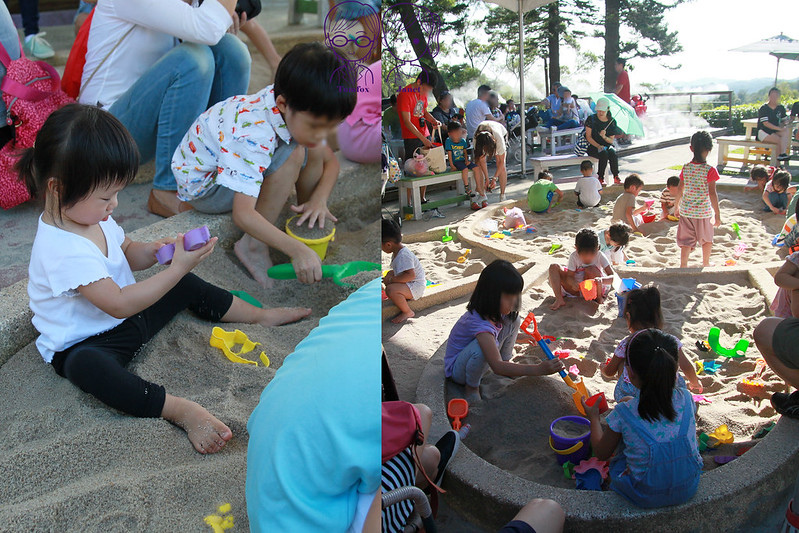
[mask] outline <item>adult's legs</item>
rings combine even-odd
[[[598,159],[598,170],[597,175],[600,182],[604,183],[604,177],[608,162],[608,153],[607,149],[601,151],[596,147],[590,144],[589,144],[587,152],[589,156],[593,157]]]
[[[533,499],[524,506],[514,517],[514,521],[521,521],[532,527],[536,533],[562,533],[565,520],[565,514],[561,506],[555,501],[548,499]]]
[[[251,64],[252,60],[246,45],[237,37],[231,34],[225,34],[217,44],[210,47],[214,62],[214,76],[208,103],[206,109],[232,96],[247,94],[250,78]]]
[[[768,143],[776,145],[780,155],[787,153],[788,146],[790,142],[790,135],[785,131],[779,131],[770,134],[763,138],[762,142]]]
[[[507,176],[506,159],[507,153],[496,156],[496,161],[497,167],[496,174],[499,179],[500,189],[501,198],[504,198],[505,191],[507,183]]]
[[[19,0],[20,13],[21,15],[25,36],[35,35],[39,33],[39,0]]]
[[[604,152],[607,156],[607,159],[610,165],[611,172],[614,178],[614,182],[619,175],[619,167],[618,156],[613,146],[607,148]]]
[[[18,33],[7,7],[6,4],[0,4],[0,41],[12,60],[19,59],[21,53],[19,43]],[[6,116],[7,109],[5,104],[0,98],[0,116]],[[6,68],[0,63],[0,79],[4,78],[6,73]]]
[[[192,123],[206,108],[214,78],[214,56],[209,46],[183,42],[167,53],[140,77],[109,109],[125,126],[136,141],[143,162],[156,157],[156,172],[153,182],[153,189],[161,191],[169,191],[177,203],[175,192],[177,188],[171,168],[171,160],[177,146]]]

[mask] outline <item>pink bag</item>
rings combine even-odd
[[[382,402],[382,462],[384,463],[394,457],[405,449],[412,445],[421,445],[424,441],[424,435],[421,428],[421,420],[419,412],[414,405],[403,401]]]
[[[25,185],[20,181],[14,166],[19,158],[19,151],[33,146],[38,132],[51,113],[74,100],[65,94],[61,89],[59,75],[52,66],[42,61],[31,61],[22,54],[20,58],[12,61],[4,47],[0,43],[0,62],[6,67],[7,72],[0,86],[2,97],[8,111],[6,120],[8,125],[14,126],[14,138],[0,149],[0,207],[8,209],[31,199]]]
[[[421,152],[419,147],[414,152],[412,157],[405,161],[404,168],[406,175],[417,177],[435,174],[429,169],[429,166],[425,156]]]

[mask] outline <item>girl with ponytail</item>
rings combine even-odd
[[[659,290],[653,284],[639,289],[635,289],[626,294],[625,316],[630,334],[634,334],[638,331],[649,328],[661,329],[663,325],[663,317],[661,309],[661,300]],[[601,368],[602,375],[611,379],[616,377],[620,369],[622,374],[617,383],[614,393],[614,398],[617,402],[629,397],[638,397],[640,392],[630,379],[624,363],[628,344],[632,336],[628,336],[621,341],[614,352],[614,356],[610,357],[606,365]],[[683,354],[682,343],[675,337],[668,335],[677,344],[678,364],[679,368],[687,379],[690,390],[698,394],[704,390],[696,374],[694,364]],[[684,377],[677,375],[677,387],[686,388],[686,382]]]
[[[648,508],[676,505],[691,499],[696,492],[702,467],[696,436],[694,405],[691,393],[683,388],[676,387],[678,348],[674,338],[657,329],[642,329],[633,334],[626,348],[625,367],[631,381],[640,391],[639,397],[620,402],[606,418],[607,428],[601,426],[598,407],[584,405],[591,424],[591,443],[597,458],[604,460],[611,456],[619,443],[623,441],[624,447],[617,452],[610,465],[610,488],[636,505]]]

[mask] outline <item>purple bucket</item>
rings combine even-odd
[[[589,456],[590,446],[590,421],[584,417],[578,416],[565,416],[554,420],[550,426],[550,446],[556,454],[556,459],[561,466],[568,461],[574,464],[578,464]],[[586,426],[586,433],[578,437],[567,437],[556,434],[554,427],[560,421],[566,421]]]

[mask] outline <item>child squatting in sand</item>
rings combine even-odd
[[[579,231],[575,237],[575,250],[571,255],[565,270],[560,264],[551,264],[549,270],[549,281],[555,296],[555,302],[550,306],[550,310],[556,310],[565,305],[565,295],[575,296],[580,294],[580,283],[587,279],[597,279],[600,283],[597,292],[596,301],[601,304],[610,285],[614,272],[606,255],[599,250],[599,239],[595,231],[585,227]]]
[[[275,74],[275,82],[254,95],[235,96],[216,104],[197,118],[173,154],[172,166],[180,198],[203,213],[232,213],[233,222],[245,232],[234,248],[236,255],[257,282],[268,288],[273,282],[266,274],[271,265],[270,248],[275,247],[290,257],[299,281],[313,284],[322,278],[320,257],[310,248],[274,226],[292,192],[296,188],[298,205],[289,206],[293,212],[299,214],[296,224],[325,228],[325,220],[337,221],[326,206],[341,167],[334,154],[324,141],[343,119],[352,113],[356,103],[356,92],[335,90],[330,81],[332,77],[349,73],[338,56],[320,43],[298,44],[283,57]],[[355,80],[344,80],[339,83],[355,87]]]
[[[70,104],[51,114],[37,135],[35,147],[24,152],[17,167],[32,197],[44,199],[44,211],[40,217],[30,259],[28,291],[33,324],[40,334],[35,343],[45,362],[50,363],[55,372],[110,407],[136,417],[161,417],[184,429],[194,448],[202,454],[218,452],[233,437],[231,429],[194,401],[167,394],[163,386],[147,381],[125,369],[139,349],[186,307],[208,321],[255,323],[268,327],[295,321],[310,315],[310,309],[291,308],[259,309],[189,272],[213,252],[216,237],[195,252],[184,251],[182,234],[174,240],[175,252],[170,266],[138,283],[131,272],[154,266],[156,251],[172,239],[146,243],[131,241],[110,215],[118,204],[117,194],[134,179],[138,169],[138,152],[135,142],[117,118],[94,106]]]
[[[414,313],[407,304],[408,300],[418,300],[423,295],[426,285],[426,279],[424,270],[419,260],[411,250],[402,244],[402,235],[399,225],[391,219],[382,219],[382,251],[392,255],[392,259],[390,269],[383,278],[386,295],[402,312],[391,320],[395,323],[399,323],[413,317]]]
[[[519,364],[511,362],[514,347],[517,341],[521,319],[518,315],[523,285],[522,275],[506,260],[496,260],[487,266],[480,275],[465,312],[454,325],[449,335],[444,359],[445,375],[456,383],[465,385],[466,400],[470,402],[480,400],[479,385],[487,365],[497,374],[509,377],[548,375],[563,370],[563,363],[558,359],[543,361],[537,364]]]

